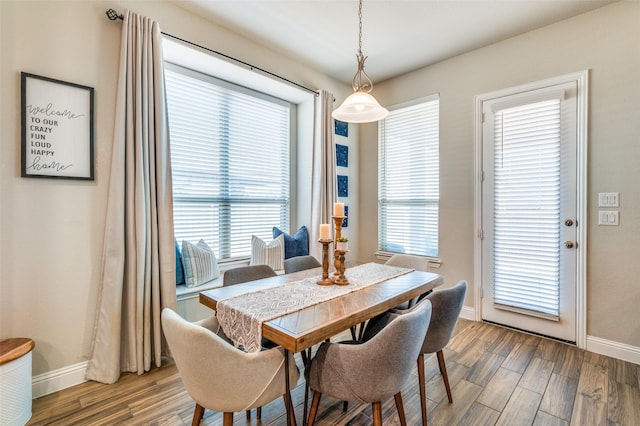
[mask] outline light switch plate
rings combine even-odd
[[[608,211],[600,210],[599,213],[599,219],[598,224],[608,226],[619,226],[619,211]]]
[[[599,207],[619,207],[619,192],[608,192],[604,193],[599,193],[598,204]]]

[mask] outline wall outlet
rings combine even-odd
[[[598,224],[608,226],[619,226],[619,211],[605,211],[601,210],[599,213],[599,219]]]

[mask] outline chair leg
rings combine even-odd
[[[318,408],[319,408],[320,399],[322,394],[320,392],[314,391],[313,399],[312,402],[309,414],[309,418],[307,422],[308,426],[312,426],[314,423]]]
[[[350,329],[351,334],[352,338],[352,340],[357,341],[356,330],[356,326],[351,326]]]
[[[246,419],[249,420],[251,419],[251,410],[246,410]]]
[[[198,426],[203,416],[205,409],[200,405],[196,403],[196,404],[192,421],[192,426]]]
[[[257,410],[256,415],[258,420],[261,420],[261,408],[263,407],[257,407]]]
[[[406,419],[403,404],[401,392],[398,392],[398,393],[394,395],[395,402],[399,417],[401,426],[407,426]]]
[[[422,419],[422,425],[427,426],[426,394],[425,374],[424,369],[424,354],[421,353],[418,358],[417,363],[418,379],[420,399]]]
[[[378,401],[372,403],[372,407],[373,423],[374,426],[382,426],[382,416],[381,403],[382,402]]]
[[[343,412],[346,412],[348,409],[348,401],[343,401]]]
[[[443,351],[441,350],[436,353],[440,370],[445,386],[448,398],[449,403],[453,402],[448,378],[444,356]]]
[[[233,413],[231,412],[224,412],[223,417],[223,426],[232,426],[233,424]]]

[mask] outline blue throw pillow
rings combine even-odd
[[[181,284],[185,284],[185,279],[184,275],[182,258],[179,244],[178,243],[174,238],[175,244],[176,269],[176,283],[177,285]]]
[[[309,254],[309,240],[307,228],[303,225],[294,235],[290,235],[282,231],[276,227],[273,227],[273,239],[277,238],[280,234],[284,234],[285,250],[285,259],[298,256],[305,256]]]

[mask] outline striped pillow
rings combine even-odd
[[[280,234],[278,237],[267,243],[255,235],[252,235],[251,248],[251,256],[250,265],[257,265],[264,264],[269,266],[275,271],[284,269],[283,263],[284,259],[284,234]]]
[[[219,277],[220,273],[215,254],[211,248],[206,243],[202,238],[196,245],[187,241],[182,241],[182,256],[184,271],[185,285],[190,288],[203,284]]]

